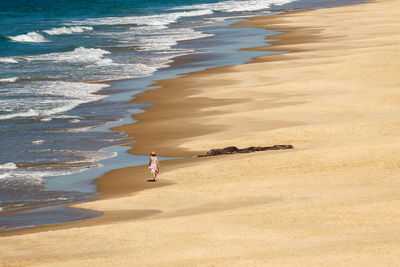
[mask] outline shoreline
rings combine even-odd
[[[162,77],[169,76],[173,76],[168,79],[174,79],[178,77],[187,75],[193,72],[200,72],[203,70],[197,71],[194,69],[215,68],[219,68],[220,66],[215,67],[214,65],[223,65],[228,63],[217,63],[207,62],[211,58],[206,55],[199,54],[178,56],[172,60],[169,66],[162,68],[157,72],[167,70],[167,74],[157,75]],[[97,216],[91,218],[91,216],[83,220],[79,219],[71,221],[47,224],[11,230],[0,232],[0,237],[3,236],[17,235],[27,233],[31,233],[39,231],[47,231],[44,229],[62,229],[70,227],[75,224],[80,225],[87,220],[92,220],[97,218]],[[100,91],[101,95],[107,95],[120,94],[122,93],[110,91],[110,87],[121,87],[121,83],[123,88],[130,85],[125,83],[137,82],[138,79],[122,79],[120,80],[110,80],[88,81],[84,81],[81,83],[105,83],[110,86]],[[140,89],[140,91],[149,91],[155,89],[153,84],[148,82],[150,75],[139,79],[142,86],[134,86],[134,92],[145,85],[146,89]],[[228,22],[233,20],[229,20],[218,24],[224,24],[221,26],[204,26],[211,32],[216,29],[228,27],[227,33],[221,34],[223,37],[232,30],[232,25],[236,22]],[[134,187],[133,191],[137,191],[154,187],[154,185],[136,183],[138,188]],[[77,202],[66,205],[62,205],[55,207],[76,209],[74,207],[86,202],[77,201]],[[26,210],[8,210],[7,214],[18,214]],[[123,119],[125,126],[126,120],[131,121],[136,121],[132,118],[136,115],[136,113]],[[92,197],[94,201],[104,197],[99,197],[100,191],[97,191]],[[99,186],[95,181],[102,178],[105,175],[103,174],[93,180],[93,185]],[[125,141],[134,142],[135,137],[127,136]],[[134,165],[127,168],[139,169],[144,165]],[[190,63],[202,62],[206,60],[206,63],[201,63],[200,65],[190,66]],[[132,189],[127,190],[121,187],[121,192],[132,192]],[[98,212],[95,210],[81,208],[81,210],[86,210],[90,212]],[[119,167],[119,169],[110,169],[116,171],[125,169],[128,167]],[[139,106],[145,106],[148,104],[145,103],[138,103]],[[129,99],[134,99],[136,94],[129,96]],[[126,147],[130,145],[122,144],[118,147]],[[147,167],[145,172],[139,172],[147,176]],[[253,33],[248,35],[255,35],[256,32],[253,27]],[[109,198],[110,193],[102,194]],[[233,19],[234,21],[243,20],[242,17],[238,19]],[[240,44],[239,42],[237,46],[243,47],[244,43]],[[111,130],[116,126],[109,126],[108,129]],[[104,182],[112,187],[114,183],[110,183]],[[251,43],[259,43],[259,40],[255,40]],[[121,94],[126,96],[129,92],[124,92]],[[166,159],[168,164],[170,164],[171,159]],[[141,155],[137,153],[129,153],[132,155]],[[241,56],[240,59],[247,58],[247,56]],[[271,34],[267,30],[266,34],[267,36]],[[186,40],[178,42],[185,44]],[[116,89],[119,90],[127,91],[126,89]],[[156,185],[156,187],[161,186],[166,186],[164,185]],[[214,49],[209,51],[215,53]],[[26,209],[28,212],[33,209]],[[212,67],[207,67],[208,63]],[[141,111],[145,108],[140,107]],[[214,45],[216,50],[218,46]],[[154,79],[150,79],[152,81],[157,81]],[[35,210],[42,207],[38,207],[33,210]],[[161,78],[162,81],[165,78]],[[154,103],[150,103],[152,106]],[[131,123],[135,124],[136,122]]]
[[[51,264],[58,263],[64,259],[69,264],[102,264],[203,265],[259,264],[277,266],[300,264],[317,267],[321,262],[334,265],[346,263],[352,265],[371,266],[375,264],[396,265],[399,238],[398,225],[398,160],[399,151],[397,115],[399,111],[396,99],[400,81],[395,74],[397,70],[398,33],[392,30],[397,24],[395,10],[400,5],[393,1],[378,1],[359,5],[280,15],[274,25],[283,29],[295,25],[296,32],[318,26],[322,31],[302,31],[318,35],[296,40],[302,34],[282,35],[288,42],[280,42],[278,48],[291,50],[296,46],[297,52],[257,58],[255,62],[189,74],[177,79],[157,82],[164,88],[157,101],[155,90],[150,90],[134,99],[142,102],[151,99],[158,105],[146,108],[147,112],[134,116],[140,122],[122,129],[136,137],[136,153],[148,152],[155,129],[170,138],[159,139],[157,152],[163,156],[191,155],[200,151],[232,145],[243,146],[288,143],[297,147],[294,151],[257,153],[202,159],[185,159],[162,164],[161,181],[170,182],[170,186],[135,192],[120,192],[135,175],[144,175],[129,168],[111,172],[97,180],[100,188],[103,181],[114,181],[120,187],[100,201],[84,203],[78,207],[102,210],[106,215],[118,211],[118,216],[125,214],[127,221],[107,222],[82,229],[76,228],[30,235],[8,237],[7,242],[18,249],[21,239],[46,240],[49,247],[62,237],[68,238],[60,249],[66,253],[65,259],[55,252],[50,253],[51,258],[45,261],[35,258],[49,254],[47,248],[36,248],[35,257],[26,256],[25,262]],[[84,241],[85,252],[67,244],[82,235],[89,239]],[[248,22],[271,27],[272,22],[266,16]],[[138,210],[152,216],[137,220],[131,220]],[[196,126],[205,131],[184,130]],[[177,86],[186,93],[176,95]],[[175,98],[185,97],[185,105]],[[370,23],[381,26],[377,31]],[[151,257],[155,251],[159,252],[157,258]],[[154,121],[146,120],[149,113]],[[172,129],[167,129],[165,120]],[[127,232],[135,234],[126,237]]]
[[[165,68],[176,68],[183,63],[199,60],[199,57],[195,60],[187,55],[183,56],[180,56],[174,59],[172,65]],[[270,51],[268,48],[272,46],[260,46],[258,47],[240,48],[239,51],[253,51],[251,52],[258,51],[256,52],[265,51]],[[110,80],[88,81],[83,81],[83,83],[104,83],[112,85],[113,82],[120,82],[131,81],[131,79],[123,79],[121,80]],[[265,29],[265,27],[260,27],[246,25],[245,27],[244,23],[242,26],[240,22],[236,23],[230,24],[229,28],[260,28]],[[300,10],[295,8],[295,9],[284,12],[286,14],[293,13],[303,12],[309,10],[313,10],[305,8]],[[257,60],[258,56],[250,58],[252,60],[242,63],[237,64],[246,64],[254,62]],[[193,71],[185,72],[179,75],[185,76],[189,74],[201,72],[204,70],[200,71]],[[146,91],[154,89],[150,87],[157,87],[158,83],[156,79],[156,81],[153,85],[149,85]],[[111,90],[108,88],[101,90],[100,94],[110,94],[111,92],[106,93],[104,92]],[[127,103],[144,104],[139,101],[133,100]],[[183,153],[183,156],[193,156],[193,154],[189,152],[187,153]],[[11,210],[10,213],[18,213],[22,210]],[[128,141],[135,138],[131,136],[127,138]],[[279,37],[282,34],[274,34],[273,36]],[[232,65],[228,65],[223,67],[228,67],[238,65],[236,64]],[[231,103],[227,102],[225,103],[217,103],[222,105]],[[110,131],[114,128],[119,128],[120,126],[116,127],[111,127]],[[196,153],[198,154],[205,151],[197,151]],[[212,70],[216,68],[221,68],[219,67],[211,67]],[[278,48],[278,50],[270,50],[275,51],[281,52]],[[77,205],[76,203],[73,203],[72,206]],[[267,37],[271,35],[272,34],[267,34]],[[97,194],[92,197],[96,198]],[[272,55],[268,55],[269,57],[273,57]],[[140,109],[144,110],[147,108],[142,108]],[[68,207],[72,205],[70,205],[62,207]],[[90,216],[87,218],[91,220]],[[150,99],[151,105],[153,104]],[[133,154],[139,154],[137,153],[130,153]],[[343,5],[349,5],[348,3]],[[329,8],[324,6],[323,8]],[[202,104],[200,100],[199,104]],[[215,131],[219,131],[216,128]],[[145,185],[144,188],[148,188]],[[62,224],[65,222],[59,222]],[[285,11],[287,9],[282,9]],[[210,129],[205,129],[206,131]],[[111,93],[113,94],[116,92]],[[119,130],[116,131],[120,132]]]
[[[131,95],[144,90],[151,90],[151,82],[157,77],[160,79],[178,77],[183,73],[189,73],[196,70],[206,68],[206,66],[211,66],[228,64],[224,55],[217,52],[219,48],[222,36],[229,39],[232,34],[232,30],[230,26],[233,20],[229,20],[210,26],[205,26],[200,30],[205,30],[211,35],[216,31],[218,32],[217,37],[211,36],[206,39],[211,38],[210,41],[214,43],[210,46],[205,54],[199,53],[192,55],[185,55],[176,57],[169,65],[162,68],[152,75],[136,79],[124,79],[116,81],[90,81],[93,82],[106,82],[109,86],[101,90],[98,94],[103,95],[109,95],[112,101],[119,101],[121,104],[134,97]],[[127,164],[126,159],[133,156],[124,152],[127,150],[126,146],[120,145],[116,145],[104,149],[115,152],[117,150],[119,155],[122,149],[126,156],[117,156],[120,160],[125,161],[118,167],[108,167],[106,171],[92,169],[88,171],[80,179],[79,174],[71,174],[70,176],[54,177],[57,179],[50,179],[45,183],[55,190],[62,190],[63,180],[66,178],[74,179],[81,183],[87,181],[92,183],[87,185],[86,190],[91,187],[95,179],[100,177],[110,170],[124,168]],[[261,44],[264,34],[263,30],[254,29],[250,30],[233,30],[240,33],[246,32],[246,34],[254,39],[250,42],[255,46]],[[103,130],[109,131],[116,125],[123,125],[134,121],[129,114],[121,120],[111,124],[100,126]],[[129,166],[137,166],[146,163],[141,159],[145,156],[138,155],[134,155],[132,162]],[[238,42],[226,51],[230,51],[237,47],[237,49],[244,47],[248,42]],[[236,60],[239,65],[241,60],[247,59],[249,54],[258,54],[256,53],[244,53]],[[217,54],[222,60],[222,62],[211,62],[211,54]],[[196,47],[200,49],[204,49],[205,42],[200,38],[197,42]],[[134,105],[136,110],[141,110],[136,112],[142,112],[141,107],[148,104]],[[21,215],[21,210],[11,210],[11,214]],[[125,144],[127,141],[132,142],[133,138],[128,136],[123,140]],[[180,46],[187,47],[187,41],[180,41]],[[78,205],[81,201],[78,201],[68,204],[68,206]],[[80,191],[78,187],[74,188],[68,185],[68,189]],[[110,160],[106,158],[105,162],[108,164]],[[81,220],[77,217],[75,221]],[[119,149],[112,149],[117,146]],[[234,21],[241,20],[236,18]],[[74,221],[71,217],[70,222]],[[130,87],[130,90],[125,89]],[[93,217],[88,215],[89,218]]]
[[[116,169],[108,172],[94,180],[94,184],[98,187],[97,193],[92,196],[93,200],[105,199],[124,196],[143,190],[169,185],[168,182],[159,181],[156,185],[139,178],[148,176],[147,169],[140,165]],[[208,72],[223,72],[236,65],[229,65],[225,66],[211,67],[199,71],[179,73],[180,77],[158,80],[154,80],[143,92],[133,95],[131,100],[125,103],[132,104],[138,104],[151,103],[151,107],[141,107],[146,112],[131,115],[132,119],[138,122],[110,128],[110,130],[120,132],[129,132],[130,127],[135,127],[139,121],[148,118],[137,118],[138,115],[146,115],[148,112],[148,108],[156,107],[158,99],[164,99],[169,93],[160,94],[159,89],[169,85],[161,84],[165,81],[174,81],[189,75],[201,75]],[[68,222],[63,222],[54,224],[42,225],[0,232],[0,237],[18,235],[60,229],[65,229],[87,225],[93,225],[85,221],[98,221],[98,223],[110,221],[107,217],[103,220],[100,219],[104,214],[99,217],[95,217]],[[174,150],[167,145],[163,156],[183,158],[170,160],[163,162],[163,168],[168,170],[180,166],[189,164],[193,157],[205,151],[187,151],[178,149]],[[132,144],[119,145],[131,147],[127,152],[134,155],[143,155],[148,154],[146,150],[141,151],[134,147],[138,134],[133,135],[127,134],[127,140],[134,140]],[[253,17],[250,17],[243,20],[229,24],[229,28],[260,28],[265,29],[265,27],[259,27],[249,24]],[[195,61],[186,55],[175,58],[168,68],[175,68],[182,64]],[[276,40],[271,45],[245,48],[241,48],[240,51],[270,51],[269,48],[275,46]],[[110,82],[120,82],[129,81],[132,79],[115,80],[102,81],[85,81],[82,83],[106,83],[112,85]],[[94,209],[79,208],[80,203],[76,204],[68,205],[62,207],[73,209],[78,209],[99,212]],[[276,36],[280,36],[285,33],[283,33],[265,35],[265,43],[274,40]],[[251,57],[250,61],[240,64],[249,64],[257,61],[257,58],[262,56]],[[128,179],[119,177],[129,177],[141,180],[130,183]],[[306,12],[311,10],[300,10],[302,11],[287,12],[282,14],[288,14],[300,12]],[[196,104],[200,109],[202,104],[202,98]],[[133,177],[128,173],[132,171],[138,174]],[[21,210],[12,210],[7,213],[17,213]],[[267,54],[268,59],[280,55],[272,55]],[[222,105],[231,103],[229,101],[222,103],[214,103]],[[266,17],[271,19],[281,14]],[[198,129],[190,133],[199,133]],[[185,106],[187,109],[192,103]],[[110,90],[107,88],[101,90]],[[272,30],[268,27],[268,31]],[[143,213],[139,210],[139,214]],[[111,179],[106,177],[111,176]]]
[[[300,10],[290,11],[269,16],[250,17],[238,22],[233,23],[228,27],[249,28],[260,28],[265,29],[264,23],[256,23],[257,19],[268,20],[267,31],[277,31],[278,33],[265,36],[265,46],[243,48],[239,51],[255,51],[278,52],[278,54],[268,54],[251,58],[250,61],[241,64],[213,67],[203,70],[179,74],[180,77],[158,80],[154,80],[143,92],[134,95],[126,104],[144,104],[151,103],[151,106],[140,108],[145,112],[131,115],[134,123],[109,128],[109,130],[126,133],[128,141],[134,139],[133,143],[126,144],[121,146],[131,147],[127,152],[133,155],[148,155],[148,149],[135,146],[139,138],[143,143],[142,147],[148,146],[148,141],[153,142],[154,138],[150,137],[152,129],[148,124],[151,118],[155,115],[163,114],[169,108],[159,107],[159,102],[167,100],[169,95],[177,96],[183,89],[175,89],[175,83],[182,85],[181,80],[185,80],[188,76],[194,79],[198,76],[209,75],[206,73],[229,73],[235,66],[267,61],[276,61],[283,60],[282,56],[289,56],[294,53],[304,51],[295,48],[285,52],[280,47],[293,44],[299,44],[317,41],[319,31],[298,27],[273,27],[283,21],[282,16],[311,12],[315,9]],[[148,170],[141,165],[112,170],[94,180],[94,184],[98,187],[97,192],[93,197],[95,201],[127,196],[148,189],[166,186],[173,183],[160,181],[156,184],[150,183],[140,177],[148,177]],[[211,147],[203,150],[193,151],[179,148],[175,146],[171,148],[170,141],[174,139],[178,141],[187,138],[204,134],[208,134],[222,130],[217,127],[213,128],[208,125],[204,130],[195,127],[190,131],[183,132],[179,135],[171,132],[164,132],[161,144],[156,145],[158,154],[167,157],[183,157],[183,159],[173,159],[163,163],[163,169],[171,170],[180,166],[185,166],[198,159],[192,159],[192,157],[203,153],[208,150],[216,147]],[[99,224],[110,221],[103,211],[101,216],[86,219],[47,225],[42,225],[8,231],[0,232],[0,236],[10,236],[59,229],[68,229],[72,227],[77,227],[96,224],[89,223],[94,220]],[[197,93],[187,90],[185,102],[181,110],[186,112],[189,108],[204,109],[211,107],[241,103],[235,100],[219,101],[207,104],[202,98],[189,102],[189,97]],[[62,207],[99,212],[95,209],[81,208],[79,203]],[[169,68],[182,64],[181,55],[173,60]],[[104,82],[109,83],[114,81],[84,81],[84,83],[99,83]],[[169,112],[170,118],[176,118],[176,113]],[[207,111],[202,114],[194,114],[199,117],[207,115]],[[122,79],[113,82],[129,81],[132,79]],[[183,62],[190,61],[185,54]],[[191,85],[190,80],[186,85],[190,89]],[[356,3],[351,5],[362,5],[367,3]],[[279,121],[275,127],[283,126]],[[192,116],[188,115],[182,119],[190,118]],[[188,126],[184,125],[179,131]],[[323,9],[338,7],[324,7]],[[169,100],[175,100],[174,96]],[[213,160],[211,158],[201,160]],[[20,211],[8,211],[11,213]],[[139,214],[143,214],[140,209]],[[104,221],[100,217],[105,217]],[[153,124],[161,123],[158,121]],[[275,145],[271,143],[266,145]]]

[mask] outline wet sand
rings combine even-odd
[[[0,265],[65,266],[199,266],[398,266],[400,250],[400,162],[400,105],[400,31],[400,2],[392,0],[257,18],[240,24],[245,27],[250,25],[287,32],[271,38],[282,39],[260,49],[292,52],[277,55],[258,57],[251,63],[188,74],[182,78],[160,81],[161,89],[151,90],[137,96],[134,102],[157,104],[146,109],[146,113],[135,115],[138,123],[117,128],[135,137],[132,152],[140,154],[155,150],[162,156],[184,156],[188,158],[162,163],[159,183],[148,183],[149,174],[146,166],[114,170],[98,180],[100,200],[79,205],[78,207],[103,211],[105,216],[86,221],[14,232],[0,237]],[[234,145],[239,147],[276,145],[291,144],[296,149],[285,151],[271,151],[206,158],[190,158],[211,149]]]

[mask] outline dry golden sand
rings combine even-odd
[[[63,229],[0,237],[0,265],[65,266],[195,266],[398,266],[400,262],[400,26],[400,0],[386,0],[372,3],[290,14],[269,18],[254,18],[248,24],[289,31],[271,49],[293,53],[258,58],[254,63],[215,69],[189,75],[179,79],[159,82],[166,88],[141,95],[137,101],[158,102],[157,106],[138,116],[140,123],[122,128],[137,138],[137,152],[148,152],[151,143],[146,135],[161,136],[157,146],[163,155],[189,155],[212,148],[233,145],[241,147],[256,145],[293,144],[296,149],[291,151],[275,151],[178,161],[163,164],[161,178],[165,186],[134,192],[127,190],[129,178],[135,175],[132,168],[112,172],[99,181],[104,199],[79,206],[104,211],[106,220],[77,227],[73,224]],[[108,178],[125,185],[107,192],[104,182]]]

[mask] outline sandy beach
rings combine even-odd
[[[100,200],[81,204],[76,207],[101,211],[105,215],[91,220],[29,229],[0,234],[0,266],[398,266],[400,262],[400,105],[400,19],[400,1],[380,0],[363,4],[253,18],[235,26],[246,27],[264,27],[285,33],[272,36],[271,46],[248,49],[291,52],[259,57],[247,64],[211,69],[156,83],[163,88],[148,91],[137,96],[132,102],[157,104],[134,116],[140,122],[116,128],[135,138],[131,153],[146,154],[155,149],[161,156],[184,156],[188,158],[162,162],[159,183],[148,183],[149,173],[144,166],[113,171],[98,179]],[[278,144],[294,145],[295,150],[271,151],[203,158],[190,158],[212,149],[234,145],[240,148],[252,146],[271,146]]]

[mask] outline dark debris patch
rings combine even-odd
[[[240,149],[234,146],[230,146],[222,149],[213,149],[209,150],[206,154],[202,155],[198,155],[197,157],[204,157],[222,155],[230,154],[245,153],[250,153],[259,151],[278,150],[282,150],[293,149],[295,148],[291,145],[273,145],[275,146],[259,147],[251,147]]]

